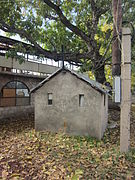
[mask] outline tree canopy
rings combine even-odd
[[[2,37],[0,37],[0,42],[4,43],[6,44],[7,40],[9,45],[17,49],[16,54],[21,48],[20,52],[24,50],[24,53],[31,53],[33,52],[37,55],[46,57],[52,59],[56,61],[61,60],[61,45],[64,44],[65,50],[65,60],[73,64],[83,64],[82,69],[88,69],[93,71],[96,78],[101,83],[105,82],[105,76],[104,67],[108,60],[110,61],[111,48],[112,28],[112,22],[113,22],[111,10],[112,10],[111,0],[69,0],[71,1],[63,0],[10,0],[6,1],[2,0],[0,2],[0,29],[9,34],[7,35],[14,35],[19,34],[21,38],[30,44],[22,43],[21,46],[18,46],[19,42],[11,42],[10,39],[5,39]],[[127,21],[134,21],[135,9],[135,3],[133,3],[133,0],[128,1],[124,0],[122,5],[123,7],[123,18]]]

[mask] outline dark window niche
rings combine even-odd
[[[52,93],[48,93],[48,105],[52,105]]]
[[[79,106],[82,107],[84,106],[84,94],[79,94]]]

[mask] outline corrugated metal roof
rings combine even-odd
[[[88,77],[83,74],[79,74],[72,70],[68,69],[64,67],[65,68],[61,68],[59,69],[50,76],[45,79],[41,82],[34,88],[30,90],[32,91],[29,92],[33,93],[38,89],[41,87],[52,78],[62,71],[67,71],[69,72],[81,80],[86,82],[87,83],[92,87],[101,93],[105,93],[104,94],[108,93],[108,90],[106,88],[102,88],[105,87],[101,84],[93,80],[92,80]]]

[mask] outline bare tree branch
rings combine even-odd
[[[4,21],[0,19],[0,25],[1,23],[0,27],[3,31],[11,33],[16,33],[22,36],[23,37],[25,37],[30,43],[34,45],[34,47],[38,49],[42,54],[44,54],[49,58],[51,58],[52,53],[43,49],[41,46],[36,43],[30,35],[31,34],[27,34],[27,32],[21,29],[17,29],[13,26],[11,26],[7,25]]]
[[[60,8],[58,8],[60,7],[56,5],[49,0],[44,0],[45,3],[50,7],[55,10],[59,17],[61,22],[68,28],[77,35],[81,37],[86,43],[87,41],[87,44],[91,45],[90,39],[89,38],[82,30],[75,26],[71,23],[70,22],[64,15]]]
[[[38,56],[42,55],[47,58],[54,59],[56,61],[62,60],[62,54],[60,53],[48,51],[43,49],[41,52],[40,49],[37,48],[33,45],[22,42],[9,38],[2,36],[0,36],[0,50],[6,50],[4,51],[10,50],[16,48],[14,47],[16,44],[20,44],[26,49],[26,53],[31,54],[32,54],[31,50],[35,51],[34,52],[34,55]],[[77,53],[66,53],[64,54],[65,60],[66,61],[71,62],[75,64],[82,64],[81,59],[86,59],[86,60],[90,58],[90,54],[86,53],[81,53],[83,54]],[[91,51],[91,55],[92,57],[92,53]],[[51,54],[51,56],[48,55]]]

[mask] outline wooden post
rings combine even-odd
[[[120,151],[122,152],[126,152],[129,150],[130,142],[130,120],[131,102],[131,32],[129,28],[123,28],[122,31],[122,56],[121,73],[121,95],[122,93],[121,100],[121,112],[120,129]]]

